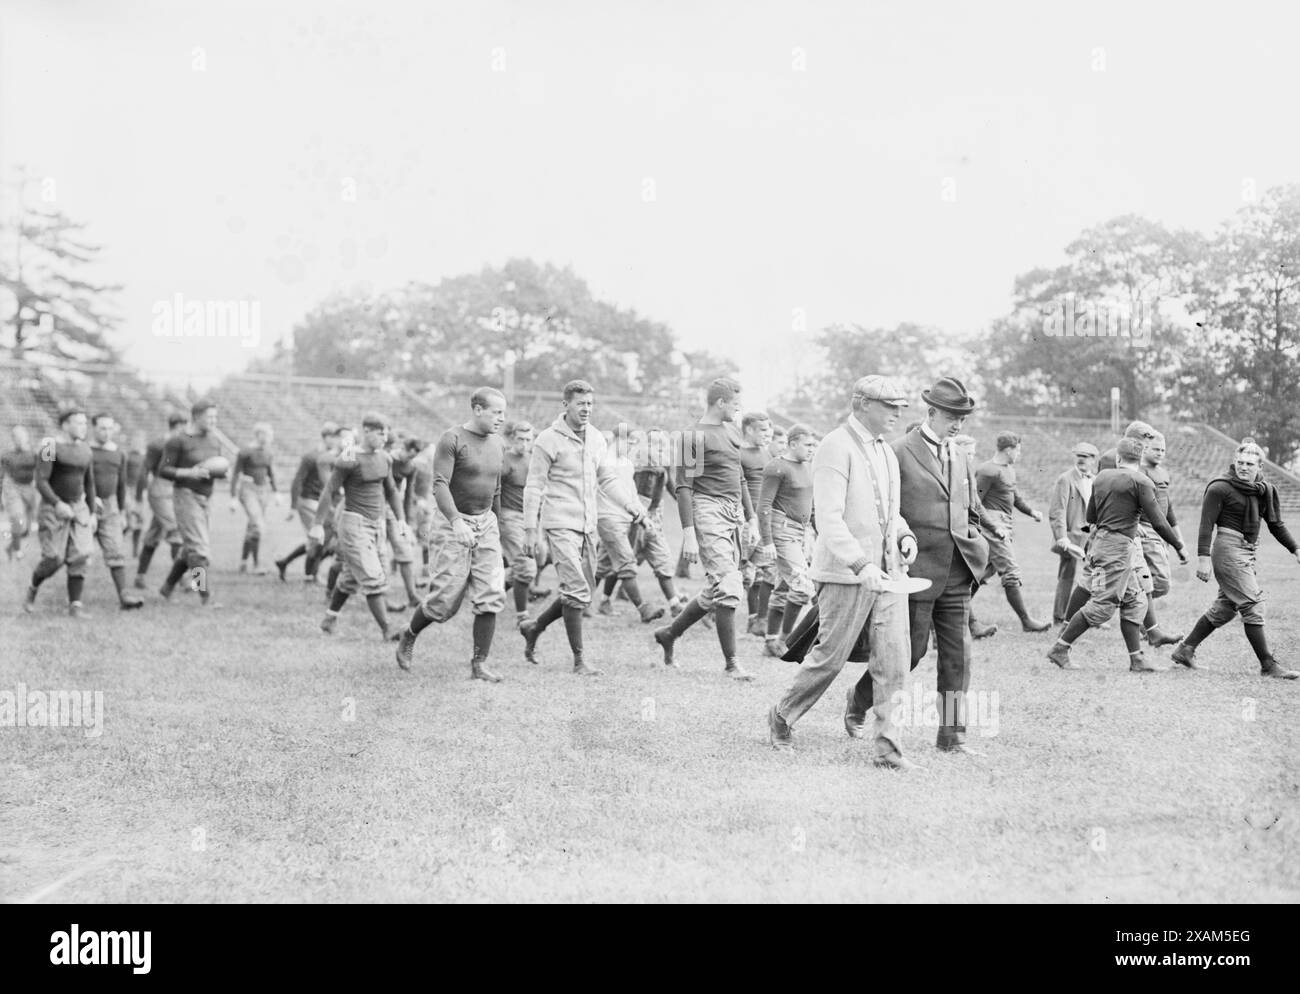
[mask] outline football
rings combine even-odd
[[[215,477],[225,476],[229,472],[230,466],[229,459],[223,456],[213,456],[203,461],[200,465],[208,470],[210,476]]]

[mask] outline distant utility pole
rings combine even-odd
[[[1111,387],[1111,419],[1112,433],[1118,436],[1120,429],[1120,387]]]
[[[515,369],[517,358],[516,352],[512,349],[505,352],[504,363],[503,389],[508,405],[513,406],[515,402]]]

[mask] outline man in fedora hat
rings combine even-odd
[[[985,511],[978,498],[973,469],[964,450],[954,444],[975,404],[960,380],[944,376],[921,396],[928,408],[925,422],[893,444],[899,466],[901,515],[917,539],[918,554],[911,568],[912,576],[932,581],[928,589],[909,595],[909,614],[912,669],[925,655],[931,626],[935,632],[938,651],[937,683],[941,716],[936,745],[942,751],[978,754],[965,745],[965,696],[970,680],[971,640],[968,624],[970,599],[977,580],[988,564],[989,549],[981,527],[997,537],[1006,537],[1001,524]],[[856,719],[874,704],[870,673],[856,687],[856,701],[862,709],[851,716]]]
[[[874,765],[907,771],[915,766],[902,755],[900,734],[892,719],[896,695],[903,690],[911,648],[908,637],[905,594],[882,589],[882,580],[916,557],[916,540],[899,512],[900,487],[897,457],[883,438],[908,402],[898,380],[872,374],[857,381],[852,394],[853,413],[847,421],[827,434],[813,458],[812,485],[819,525],[809,576],[815,582],[819,616],[817,641],[787,692],[768,714],[770,741],[775,749],[790,749],[792,742],[791,726],[814,705],[842,669],[865,626],[869,626],[871,647],[868,670],[863,679],[872,694],[865,705],[858,700],[858,689],[849,689],[845,726],[850,737],[864,737],[867,709],[873,710]],[[790,430],[791,444],[795,445],[796,430]]]

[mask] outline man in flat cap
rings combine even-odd
[[[1006,537],[1002,525],[984,510],[977,493],[973,468],[964,450],[954,444],[975,404],[960,380],[944,376],[921,396],[928,408],[925,422],[893,444],[899,466],[901,515],[917,540],[918,552],[911,575],[932,581],[928,589],[911,595],[908,604],[912,669],[925,656],[930,628],[934,628],[938,650],[937,686],[942,714],[936,744],[941,751],[976,754],[965,745],[965,696],[970,680],[971,640],[968,624],[970,599],[977,580],[986,568],[990,552],[981,528],[998,537]],[[855,701],[862,709],[847,717],[855,719],[874,703],[869,675],[858,684]],[[817,508],[819,526],[823,511]]]
[[[1141,421],[1134,421],[1127,425],[1121,438],[1133,439],[1145,444],[1155,437],[1157,433],[1149,424]],[[1098,471],[1118,468],[1117,447],[1113,447],[1100,455],[1098,462]]]
[[[1062,669],[1080,669],[1070,658],[1070,647],[1089,627],[1099,627],[1119,611],[1121,632],[1129,655],[1131,673],[1148,673],[1157,671],[1147,663],[1140,646],[1149,580],[1139,536],[1140,519],[1144,515],[1162,539],[1174,546],[1182,563],[1188,562],[1181,537],[1171,528],[1157,507],[1154,484],[1138,467],[1146,443],[1136,438],[1123,438],[1117,446],[1118,467],[1097,473],[1086,515],[1093,536],[1088,556],[1091,598],[1068,622],[1046,658]]]
[[[1072,449],[1074,467],[1060,474],[1055,480],[1047,511],[1053,541],[1052,550],[1059,555],[1058,578],[1053,607],[1053,622],[1060,624],[1067,620],[1071,593],[1075,587],[1078,565],[1084,556],[1086,513],[1099,453],[1096,446],[1088,442],[1078,442]]]
[[[873,374],[855,382],[850,418],[827,434],[813,457],[813,502],[817,510],[818,529],[809,576],[816,585],[819,620],[818,639],[787,692],[768,714],[770,740],[775,749],[791,748],[791,726],[816,703],[842,669],[865,625],[870,630],[870,659],[864,681],[868,698],[859,700],[862,684],[849,690],[844,724],[850,737],[864,737],[867,709],[873,709],[873,760],[876,766],[907,770],[916,766],[902,755],[900,734],[890,715],[904,686],[911,649],[906,622],[906,594],[884,591],[882,581],[916,559],[917,541],[900,513],[900,474],[896,455],[884,439],[908,401],[899,381]]]

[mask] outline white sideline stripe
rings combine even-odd
[[[114,856],[101,856],[90,862],[73,870],[25,898],[21,898],[15,904],[33,904],[42,900],[61,887],[111,861],[118,858]]]

